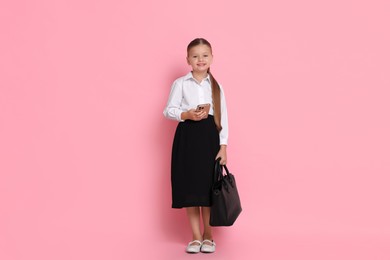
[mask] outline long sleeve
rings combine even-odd
[[[182,84],[179,84],[178,80],[176,80],[172,85],[171,90],[167,104],[163,112],[163,113],[166,118],[178,121],[185,121],[181,119],[181,113],[185,111],[182,108],[182,101],[183,97],[182,90]]]
[[[222,88],[220,85],[221,93],[221,123],[222,129],[219,134],[220,136],[220,144],[223,145],[227,145],[228,141],[228,117],[227,110],[226,99]]]

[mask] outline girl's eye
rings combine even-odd
[[[208,55],[204,55],[204,57],[208,57]]]
[[[197,56],[193,56],[193,58],[197,58]]]

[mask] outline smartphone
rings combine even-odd
[[[205,111],[206,113],[206,115],[208,115],[210,108],[210,104],[208,103],[206,104],[199,104],[196,109],[195,111],[199,112],[200,111]]]

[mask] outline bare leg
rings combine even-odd
[[[210,217],[210,207],[202,207],[202,214],[204,229],[203,239],[213,240],[212,232],[212,228],[209,223]]]
[[[200,227],[200,208],[198,207],[187,207],[186,209],[188,218],[189,220],[192,231],[193,236],[193,240],[197,240],[202,241],[202,237]]]

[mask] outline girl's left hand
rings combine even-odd
[[[226,165],[227,161],[227,156],[226,147],[228,146],[224,145],[222,145],[221,144],[220,149],[215,159],[221,158],[220,163],[220,165]]]

